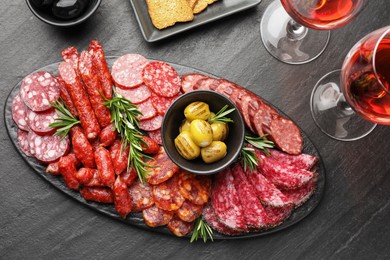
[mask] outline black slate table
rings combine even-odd
[[[326,169],[326,186],[323,198],[316,210],[301,222],[283,231],[262,237],[240,240],[223,240],[205,243],[201,242],[190,244],[188,240],[143,230],[112,219],[88,208],[55,189],[35,173],[18,154],[8,137],[3,122],[0,127],[1,147],[0,152],[0,259],[79,259],[141,258],[150,259],[164,258],[187,259],[390,259],[390,159],[390,127],[379,126],[366,138],[352,142],[341,142],[330,139],[317,128],[310,114],[309,101],[312,88],[319,78],[329,71],[340,68],[344,57],[355,42],[371,31],[390,24],[390,0],[369,1],[368,6],[358,18],[343,28],[332,31],[329,46],[319,58],[309,64],[293,66],[282,63],[270,56],[263,46],[259,32],[259,21],[270,0],[265,0],[254,8],[156,43],[147,43],[143,38],[129,1],[110,0],[104,1],[95,15],[85,23],[74,28],[60,29],[45,24],[32,15],[24,1],[1,1],[0,6],[0,60],[0,90],[2,123],[6,97],[17,82],[36,69],[60,60],[60,51],[71,44],[84,50],[91,39],[97,38],[103,45],[107,55],[120,55],[128,53],[138,53],[147,57],[181,64],[200,69],[235,82],[253,91],[278,107],[299,124],[318,148]]]

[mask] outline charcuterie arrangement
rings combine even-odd
[[[102,46],[94,39],[88,49],[79,53],[75,47],[66,48],[61,53],[64,61],[58,64],[57,72],[39,71],[26,76],[15,91],[10,108],[16,135],[15,143],[29,160],[37,160],[40,165],[45,165],[47,174],[63,180],[67,188],[82,196],[84,201],[96,205],[113,205],[117,215],[125,221],[139,215],[147,227],[165,227],[177,236],[185,236],[191,233],[200,220],[217,232],[213,235],[218,238],[235,237],[245,237],[277,230],[279,226],[294,224],[308,214],[317,204],[322,191],[324,179],[323,170],[318,165],[319,158],[296,124],[258,96],[234,83],[196,71],[180,75],[173,65],[160,61],[151,61],[138,54],[128,54],[112,59],[112,66],[107,61]],[[183,94],[198,89],[216,91],[229,97],[237,106],[251,135],[264,137],[275,144],[275,149],[261,150],[248,143],[244,146],[254,152],[257,164],[254,169],[246,167],[241,159],[229,167],[214,175],[200,176],[182,170],[170,160],[163,148],[160,129],[165,112],[175,99]],[[130,110],[135,111],[135,134],[120,131],[119,117],[112,108],[120,109],[122,105],[128,105]],[[309,210],[299,211],[316,192],[318,193],[314,203],[309,204]],[[123,103],[119,106],[114,104],[117,100]],[[59,122],[64,123],[65,127],[58,127]]]

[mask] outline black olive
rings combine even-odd
[[[88,0],[54,0],[54,3],[52,9],[53,16],[54,16],[61,19],[68,20],[75,18],[79,16],[84,12],[90,1]]]
[[[55,0],[31,0],[32,4],[38,8],[42,10],[45,10],[51,7],[54,1]]]

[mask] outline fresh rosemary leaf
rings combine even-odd
[[[58,100],[49,104],[56,109],[56,111],[60,118],[56,118],[54,122],[49,125],[49,127],[54,128],[56,128],[56,131],[54,135],[58,135],[61,136],[61,140],[63,140],[68,134],[71,128],[81,122],[78,119],[73,116],[67,107],[64,103]]]
[[[193,233],[191,237],[190,242],[191,243],[198,240],[198,238],[202,238],[204,242],[205,244],[209,238],[213,241],[213,236],[212,238],[213,232],[209,225],[207,223],[206,224],[200,216],[196,221],[193,231]]]
[[[261,150],[267,154],[268,155],[269,155],[268,148],[274,148],[274,144],[272,141],[266,140],[265,141],[265,137],[268,135],[262,135],[264,136],[256,137],[245,136],[245,140],[249,143],[253,145],[255,147]]]
[[[234,122],[231,118],[225,117],[229,114],[235,110],[235,108],[230,109],[226,111],[226,110],[228,107],[228,105],[226,105],[220,109],[221,110],[216,113],[215,117],[211,118],[209,121],[210,124],[215,122],[228,123],[232,123]]]
[[[258,163],[259,159],[255,156],[254,149],[249,147],[246,147],[242,148],[240,156],[242,160],[243,164],[243,166],[245,173],[248,169],[251,173],[253,171],[258,167]]]

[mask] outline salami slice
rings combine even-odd
[[[254,230],[258,230],[266,226],[268,220],[264,209],[262,205],[258,199],[254,187],[250,183],[244,173],[239,163],[236,163],[233,167],[231,172],[234,178],[233,182],[236,189],[238,197],[241,203],[245,218],[246,224],[250,229]]]
[[[247,177],[253,186],[258,198],[262,203],[263,205],[267,205],[275,207],[283,207],[291,204],[291,201],[274,185],[263,176],[259,171],[255,170],[251,172],[248,170],[245,172]]]
[[[147,182],[153,185],[156,185],[166,181],[172,177],[175,173],[179,171],[179,167],[176,165],[170,160],[163,147],[161,147],[159,152],[154,156],[154,160],[149,161],[148,164],[154,168],[149,168],[149,172],[147,177],[146,178]]]
[[[36,72],[25,77],[22,82],[20,91],[21,97],[25,104],[32,110],[36,112],[39,112],[47,110],[51,108],[50,102],[55,102],[60,96],[60,92],[58,83],[56,79],[53,75],[48,72],[40,71],[41,72]]]
[[[28,123],[28,115],[30,110],[25,104],[21,98],[20,93],[20,91],[14,98],[12,102],[12,117],[18,128],[25,131],[29,131],[30,129]]]
[[[181,79],[182,83],[181,89],[183,93],[189,92],[194,90],[194,87],[197,81],[203,78],[207,78],[208,77],[202,74],[184,74],[186,75],[182,75]]]
[[[146,209],[154,205],[154,201],[152,191],[152,186],[147,183],[148,182],[142,183],[141,183],[139,179],[136,179],[133,184],[129,187],[129,193],[131,198],[132,206],[132,211],[134,212],[138,212]]]
[[[205,78],[198,80],[193,89],[196,90],[215,90],[219,84],[220,82],[220,80],[219,79],[211,78],[207,77],[209,78]]]
[[[306,170],[297,168],[293,166],[282,164],[275,160],[267,156],[258,150],[256,150],[255,153],[259,160],[260,160],[258,164],[259,168],[266,178],[272,183],[278,187],[284,189],[294,189],[303,186],[316,176],[314,173]]]
[[[280,116],[272,119],[269,125],[269,127],[263,128],[264,132],[270,136],[266,138],[272,140],[279,149],[289,154],[301,154],[303,147],[303,138],[297,125],[289,119]]]
[[[183,204],[185,199],[184,198],[180,193],[176,176],[175,176],[164,182],[157,185],[153,186],[153,195],[156,206],[160,208],[161,209],[169,211],[175,211],[179,209],[182,205]]]
[[[131,199],[126,183],[120,178],[116,178],[113,188],[114,200],[115,209],[120,216],[125,219],[127,216],[131,211]]]
[[[264,135],[264,127],[269,126],[270,123],[273,117],[280,115],[277,111],[268,105],[264,103],[263,103],[253,117],[252,122],[253,127],[254,125],[254,131],[260,136]]]
[[[145,85],[141,85],[139,86],[134,88],[128,89],[116,88],[116,91],[121,95],[130,101],[134,104],[138,104],[146,100],[151,96],[151,92],[147,86]]]
[[[126,55],[119,57],[113,64],[111,73],[113,80],[118,87],[125,88],[135,88],[143,83],[142,74],[143,68],[149,63],[147,59],[142,56],[138,54],[126,54]]]
[[[61,141],[61,136],[53,136],[49,135],[45,136],[41,136],[36,134],[31,130],[28,135],[28,139],[31,153],[36,157],[36,159],[46,164],[56,161],[61,157],[65,155],[69,150],[69,138],[67,137]]]
[[[255,96],[248,102],[248,116],[247,121],[248,119],[248,124],[250,124],[252,132],[257,133],[256,128],[256,124],[255,126],[254,119],[256,114],[264,104],[264,103],[259,97]]]
[[[238,102],[237,106],[240,111],[246,125],[253,133],[254,131],[250,120],[249,109],[249,104],[253,99],[254,98],[252,94],[247,94],[243,96],[242,96],[240,101]]]
[[[164,116],[165,114],[165,113],[169,107],[180,95],[180,93],[176,95],[177,96],[166,98],[167,97],[162,97],[155,94],[152,94],[151,99],[153,107],[156,109],[159,115]]]
[[[317,163],[318,161],[318,157],[311,155],[307,154],[291,155],[274,149],[270,149],[268,150],[271,155],[271,157],[281,163],[297,167],[298,168],[309,170],[313,168]]]
[[[242,231],[238,231],[229,227],[225,225],[221,222],[218,219],[211,205],[211,203],[208,203],[204,208],[202,213],[204,221],[213,229],[222,234],[230,236],[239,235],[243,233]]]
[[[56,129],[49,126],[51,123],[55,122],[55,119],[59,117],[55,109],[51,109],[46,111],[38,113],[35,112],[30,110],[28,114],[28,120],[30,129],[39,135],[50,135],[54,133],[55,133]]]
[[[157,111],[152,104],[152,103],[151,99],[147,99],[147,100],[137,105],[138,110],[143,114],[139,116],[139,120],[141,121],[150,119],[156,116],[157,115]]]
[[[153,131],[149,131],[148,133],[149,137],[155,141],[160,145],[162,145],[162,134],[160,129]]]
[[[210,177],[205,175],[195,175],[185,171],[181,169],[178,182],[181,194],[185,198],[191,202],[197,205],[201,205],[206,204],[211,194],[211,186],[212,182]]]
[[[176,96],[179,92],[181,88],[181,79],[175,69],[168,64],[164,62],[151,62],[144,67],[142,75],[144,83],[156,94],[160,96],[167,97],[172,97]]]
[[[288,206],[287,206],[279,208],[271,207],[273,206],[268,206],[264,207],[265,211],[267,215],[268,220],[268,228],[272,228],[283,223],[291,214],[294,206],[290,205]]]
[[[114,196],[112,191],[110,188],[102,187],[83,187],[79,190],[81,195],[85,200],[92,201],[102,203],[113,203],[114,201]]]
[[[246,223],[242,206],[239,200],[238,195],[233,182],[233,177],[230,168],[227,168],[217,174],[216,174],[213,187],[213,192],[211,198],[211,204],[214,209],[216,215],[219,220],[225,225],[234,230],[247,232],[248,230]]]
[[[149,207],[149,208],[142,211],[142,215],[144,220],[146,224],[147,225],[151,227],[163,226],[168,224],[171,219],[173,218],[174,212],[170,211],[166,211],[161,209],[154,205],[155,206]]]
[[[194,224],[193,222],[186,222],[182,220],[176,215],[169,221],[169,222],[167,226],[170,231],[177,236],[181,237],[186,235],[192,231]]]
[[[185,200],[182,206],[178,209],[176,213],[179,218],[184,221],[188,222],[192,222],[196,220],[202,213],[203,209],[203,206],[194,204],[190,202],[187,200]]]
[[[304,203],[311,197],[314,192],[316,188],[317,178],[313,178],[313,179],[303,186],[299,188],[291,190],[284,190],[282,191],[285,196],[293,203],[295,207],[299,207],[300,206]]]
[[[234,83],[231,82],[224,79],[221,79],[218,86],[215,89],[215,91],[226,96],[230,98],[233,94],[235,92],[239,90],[237,89],[241,89],[239,86]]]
[[[30,149],[30,147],[28,139],[28,132],[20,129],[18,129],[17,134],[17,140],[20,148],[25,155],[31,157],[32,155]]]
[[[139,121],[139,128],[145,131],[154,131],[160,129],[162,124],[163,118],[164,117],[160,115],[156,115],[155,117],[145,120]]]

